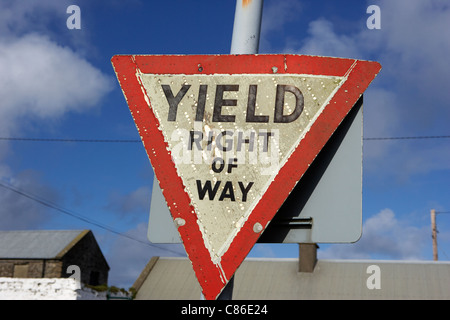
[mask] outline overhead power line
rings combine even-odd
[[[10,137],[0,137],[0,142],[1,140],[8,141],[17,141],[40,142],[69,142],[78,143],[76,142],[85,143],[138,143],[142,141],[139,139],[76,139],[54,138],[32,138]],[[363,138],[363,140],[368,141],[398,140],[409,140],[432,139],[446,139],[450,138],[450,135],[438,135],[436,136],[413,136],[391,137],[373,137]]]
[[[0,137],[0,140],[15,141],[20,141],[43,142],[73,142],[96,143],[134,143],[141,142],[141,140],[133,139],[135,140],[129,139],[131,140],[121,139],[74,139],[52,138],[30,138],[10,137]]]
[[[49,201],[44,199],[25,191],[17,189],[17,188],[5,182],[0,182],[0,186],[38,203],[42,205],[55,210],[59,212],[98,227],[105,230],[120,236],[148,246],[153,247],[173,253],[181,256],[182,254],[176,251],[161,247],[141,240],[119,231],[115,230],[111,227],[76,213],[52,203]]]
[[[408,140],[427,139],[445,139],[450,138],[450,135],[441,135],[439,136],[415,136],[395,137],[381,137],[365,138],[362,140]]]

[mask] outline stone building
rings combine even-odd
[[[83,284],[94,285],[107,284],[109,267],[92,232],[88,230],[28,230],[26,231],[0,231],[0,277],[31,278],[67,278],[79,270],[80,280]]]

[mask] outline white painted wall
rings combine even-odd
[[[0,277],[0,300],[106,300],[106,292],[97,292],[88,288],[80,288],[80,284],[73,278],[44,278],[34,279]]]

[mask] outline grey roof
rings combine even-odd
[[[289,300],[340,299],[344,300],[359,299],[400,299],[404,300],[423,299],[450,299],[450,262],[415,261],[349,260],[318,260],[313,273],[298,272],[299,259],[254,259],[246,258],[235,274],[233,293],[233,300]],[[154,299],[189,299],[196,300],[200,299],[201,291],[189,260],[185,258],[156,258],[151,260],[134,285],[139,287],[136,298],[141,300]],[[368,289],[367,282],[371,274],[366,268],[372,265],[377,265],[380,269],[380,289]]]
[[[79,238],[85,234],[88,230],[24,230],[22,231],[0,231],[0,259],[50,259],[58,257],[69,245],[73,244],[73,241]]]

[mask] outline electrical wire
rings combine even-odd
[[[106,225],[76,213],[52,203],[49,201],[41,198],[28,192],[23,191],[18,189],[7,183],[3,181],[4,182],[0,182],[0,186],[13,192],[36,202],[42,205],[55,210],[59,212],[67,215],[95,226],[117,235],[140,243],[148,246],[153,247],[173,253],[180,256],[184,256],[179,252],[161,247],[141,240],[126,234],[113,229],[112,227]]]
[[[41,142],[66,142],[97,143],[138,143],[142,141],[139,139],[74,139],[52,138],[32,138],[10,137],[0,137],[0,140],[9,141],[18,141]],[[450,135],[438,135],[436,136],[412,136],[390,137],[373,137],[363,138],[363,140],[368,141],[398,140],[409,140],[432,139],[446,139],[450,138]]]
[[[96,143],[134,143],[141,142],[141,140],[137,140],[111,139],[73,139],[51,138],[31,138],[9,137],[0,137],[0,140],[15,141],[20,141],[43,142],[73,142]]]
[[[450,135],[441,135],[439,136],[417,136],[393,137],[379,137],[367,138],[363,138],[363,140],[369,140],[367,141],[374,140],[409,140],[428,139],[445,139],[450,138]]]

